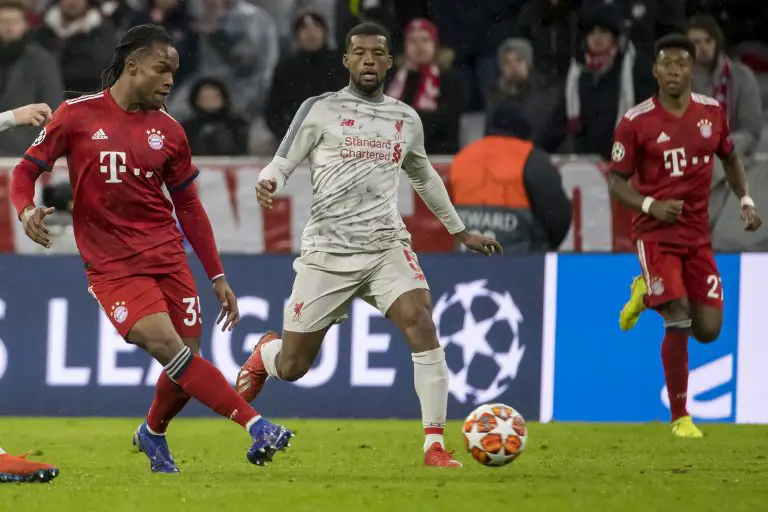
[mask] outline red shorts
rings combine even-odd
[[[722,310],[723,302],[722,280],[716,265],[713,252],[710,244],[691,247],[673,245],[639,240],[637,244],[638,257],[648,292],[646,303],[648,307],[655,308],[663,304],[686,297],[691,301],[704,304]]]
[[[194,279],[187,265],[170,274],[154,275],[139,275],[110,280],[106,279],[91,280],[89,291],[97,300],[105,313],[119,333],[124,339],[136,322],[142,318],[151,314],[163,312],[168,313],[177,332],[183,338],[199,338],[201,334],[201,317],[199,299]]]

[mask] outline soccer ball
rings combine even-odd
[[[515,460],[525,448],[527,440],[527,428],[524,418],[513,408],[504,404],[496,403],[482,405],[474,410],[465,420],[463,428],[465,447],[474,459],[484,465],[491,466],[503,466]]]

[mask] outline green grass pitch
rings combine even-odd
[[[254,467],[245,460],[249,437],[233,423],[215,419],[179,419],[170,426],[169,440],[182,475],[151,475],[145,456],[131,449],[131,435],[140,420],[120,419],[2,419],[2,446],[13,453],[35,448],[44,451],[38,459],[58,463],[62,474],[50,484],[0,484],[0,510],[68,512],[122,511],[223,511],[252,510],[262,512],[382,511],[395,512],[495,510],[568,511],[749,511],[768,510],[768,426],[702,425],[708,437],[702,440],[673,439],[668,425],[531,424],[526,452],[513,464],[500,468],[481,467],[462,451],[459,423],[450,424],[448,440],[466,466],[457,470],[422,467],[420,422],[416,421],[286,420],[298,432],[291,449],[265,468]]]

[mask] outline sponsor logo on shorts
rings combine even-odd
[[[301,316],[304,305],[304,302],[298,302],[300,303],[295,303],[293,306],[293,317],[292,319],[294,323],[300,323],[301,321]]]
[[[651,283],[650,295],[654,295],[659,296],[664,293],[665,289],[662,279],[658,277],[653,277]]]
[[[118,301],[112,306],[111,311],[111,315],[116,323],[123,323],[127,319],[128,315],[128,310],[126,306],[124,301]]]

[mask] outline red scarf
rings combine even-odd
[[[438,103],[440,96],[440,71],[438,65],[428,65],[420,66],[418,71],[419,75],[419,82],[415,94],[410,104],[416,111],[433,111],[437,109]],[[405,89],[405,85],[408,77],[408,70],[404,67],[397,71],[386,93],[388,95],[396,99],[408,102],[402,98]]]
[[[715,79],[714,90],[714,98],[722,105],[726,112],[728,112],[728,102],[731,73],[729,61],[728,59],[724,57],[722,69],[720,75]]]

